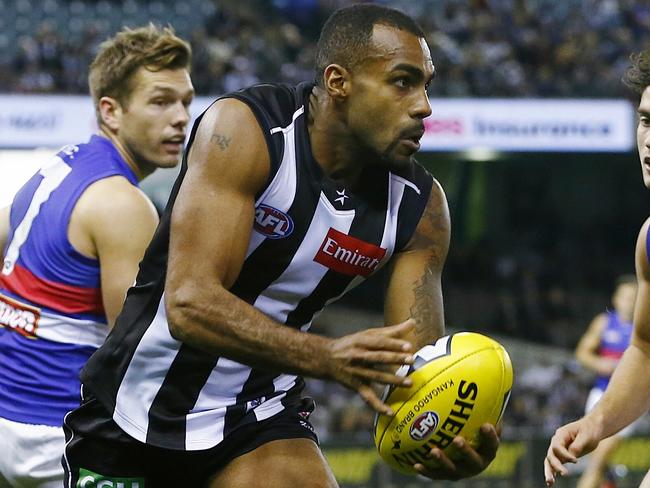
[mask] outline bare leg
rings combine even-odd
[[[267,443],[254,450],[235,459],[212,479],[209,484],[210,488],[248,488],[256,486],[263,486],[267,488],[339,488],[331,470],[319,448],[314,442],[308,439],[283,439]]]
[[[599,488],[602,483],[604,474],[611,456],[618,446],[620,442],[620,436],[612,436],[601,441],[596,449],[591,453],[589,463],[586,469],[578,481],[577,488]]]

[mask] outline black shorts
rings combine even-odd
[[[81,406],[68,414],[64,422],[66,445],[62,461],[65,472],[64,487],[69,488],[99,486],[99,481],[106,480],[101,486],[119,486],[125,488],[158,488],[201,487],[206,486],[209,480],[235,458],[251,451],[270,441],[282,439],[307,438],[319,443],[308,418],[315,406],[311,398],[302,398],[293,406],[266,420],[241,426],[234,430],[219,444],[211,449],[196,451],[180,451],[160,448],[139,442],[124,432],[112,419],[110,413],[84,388],[86,396]]]

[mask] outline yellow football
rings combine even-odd
[[[374,439],[381,458],[396,470],[409,474],[417,474],[413,467],[416,462],[435,468],[435,461],[427,455],[434,446],[440,448],[453,460],[456,455],[452,441],[455,436],[462,435],[474,448],[478,443],[480,426],[487,422],[496,425],[500,420],[509,398],[513,382],[513,368],[508,354],[502,345],[490,338],[477,333],[462,332],[440,338],[433,344],[425,346],[414,354],[415,363],[400,368],[396,374],[409,376],[413,382],[411,387],[388,387],[382,400],[393,409],[395,416],[378,415],[375,420]]]

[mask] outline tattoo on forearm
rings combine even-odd
[[[427,269],[422,276],[414,285],[414,303],[410,309],[411,316],[415,321],[415,330],[417,342],[420,346],[427,344],[433,339],[432,333],[438,336],[443,332],[439,330],[432,330],[432,320],[440,314],[435,308],[443,305],[435,303],[434,291],[436,288],[435,278],[431,270]]]
[[[415,231],[409,247],[412,249],[427,253],[421,275],[412,283],[413,303],[410,309],[411,317],[416,321],[415,332],[418,346],[423,346],[444,334],[444,316],[441,290],[440,277],[449,246],[450,232],[449,216],[446,202],[443,191],[435,191],[435,187],[431,194],[429,201]]]
[[[231,141],[232,138],[226,136],[222,134],[213,134],[210,139],[211,141],[216,143],[220,148],[222,151],[226,149],[229,145]]]

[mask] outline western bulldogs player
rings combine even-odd
[[[569,462],[575,463],[578,458],[594,450],[602,440],[615,434],[633,422],[650,409],[650,364],[650,239],[648,235],[650,228],[650,218],[641,227],[637,241],[635,259],[638,288],[634,313],[634,326],[630,343],[617,366],[602,397],[591,411],[583,418],[559,428],[551,440],[544,463],[545,480],[548,486],[553,486],[557,475],[565,475],[569,472],[563,464]],[[631,56],[632,64],[624,78],[624,83],[641,96],[638,107],[637,146],[641,165],[643,181],[646,187],[650,189],[650,49]],[[650,473],[645,476],[640,487],[650,488]]]
[[[582,337],[576,349],[576,357],[581,364],[597,374],[594,385],[589,394],[586,404],[586,413],[592,410],[605,391],[610,378],[624,352],[628,346],[632,335],[633,327],[632,321],[637,290],[636,278],[632,275],[619,277],[612,299],[613,310],[597,315],[592,321],[588,329]],[[590,462],[577,484],[579,488],[597,488],[601,485],[608,461],[618,445],[621,435],[628,435],[632,433],[632,429],[628,427],[619,434],[603,440],[592,454]]]
[[[423,120],[431,113],[426,88],[435,72],[422,30],[402,12],[375,5],[361,4],[335,11],[322,30],[317,53],[317,82],[292,86],[264,84],[226,95],[214,103],[196,122],[170,201],[112,334],[82,371],[84,404],[66,417],[66,487],[119,483],[133,487],[198,486],[332,487],[338,485],[320,450],[308,420],[313,404],[300,396],[304,375],[337,381],[358,392],[377,412],[391,413],[373,390],[373,384],[405,385],[411,380],[393,374],[400,365],[412,363],[412,352],[444,334],[440,277],[449,242],[449,214],[443,190],[413,158],[424,130]],[[385,326],[334,339],[308,333],[313,318],[327,305],[385,266],[390,271],[385,300]],[[459,436],[455,441],[464,456],[454,463],[436,448],[430,453],[440,461],[440,469],[429,473],[419,464],[420,472],[434,478],[460,478],[481,472],[496,454],[498,439],[494,425],[484,425],[482,445],[475,451]]]
[[[29,487],[62,487],[63,481],[62,457],[64,445],[63,416],[81,403],[79,369],[103,342],[121,309],[128,287],[133,284],[140,261],[157,225],[158,216],[151,202],[138,187],[138,182],[159,167],[174,167],[180,159],[193,91],[188,72],[191,53],[189,45],[170,30],[150,26],[137,29],[125,29],[103,44],[90,68],[89,83],[100,131],[86,143],[63,148],[19,190],[10,207],[0,211],[0,246],[4,263],[0,275],[0,486]]]

